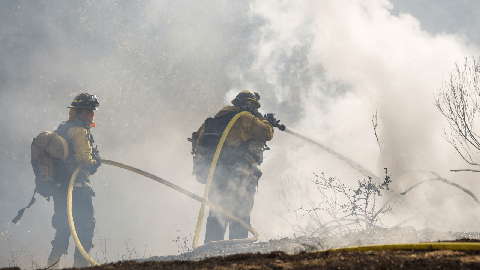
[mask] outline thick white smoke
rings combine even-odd
[[[400,177],[400,172],[423,169],[436,172],[477,191],[473,182],[467,178],[452,174],[448,170],[465,165],[452,148],[441,136],[443,131],[443,116],[438,112],[433,103],[435,94],[455,62],[462,61],[464,57],[478,54],[478,48],[467,45],[463,37],[451,34],[441,34],[433,35],[423,30],[419,21],[408,14],[391,15],[393,5],[387,1],[306,1],[284,1],[279,5],[274,5],[273,1],[264,1],[252,5],[252,11],[266,20],[262,30],[262,40],[256,48],[258,56],[253,69],[266,75],[280,94],[301,95],[303,103],[303,117],[293,127],[326,144],[382,176],[386,167],[393,176],[394,186],[400,192],[427,177],[421,173]],[[430,222],[429,226],[440,229],[473,230],[479,221],[467,212],[458,213],[458,209],[468,201],[468,210],[478,213],[477,205],[466,194],[438,183],[429,184],[409,195],[409,201],[402,203],[411,206],[408,211],[417,212]],[[301,151],[289,151],[290,160],[288,168],[293,175],[306,175],[319,170],[353,184],[361,176],[349,173],[350,169],[312,146],[300,147]],[[284,73],[310,74],[309,86],[300,91],[291,84],[285,84]],[[371,118],[378,111],[378,123],[377,132],[381,148],[377,145]],[[302,49],[308,63],[295,62],[295,52]],[[336,87],[335,95],[329,95],[331,86]],[[400,217],[409,217],[397,208]],[[339,90],[343,87],[348,89],[343,93]],[[447,214],[438,216],[439,211]],[[285,59],[292,60],[289,64]]]
[[[66,108],[77,93],[86,92],[98,95],[101,105],[95,116],[97,127],[92,130],[102,157],[131,165],[154,174],[201,195],[204,187],[190,175],[192,164],[187,138],[209,117],[229,102],[240,90],[247,89],[260,93],[263,113],[272,112],[286,125],[358,162],[381,177],[385,167],[393,171],[416,169],[432,170],[479,193],[472,181],[447,172],[465,165],[441,137],[443,118],[433,105],[433,96],[455,62],[478,53],[478,48],[469,46],[463,36],[451,34],[432,34],[424,30],[418,19],[406,14],[392,15],[392,3],[385,0],[363,1],[255,1],[250,3],[234,1],[108,1],[86,2],[42,1],[12,1],[0,3],[0,150],[0,203],[0,268],[16,263],[24,267],[44,267],[50,250],[54,232],[50,225],[54,205],[37,195],[37,203],[28,210],[17,226],[10,222],[20,208],[27,204],[34,187],[29,155],[31,139],[44,130],[52,131],[69,116]],[[193,235],[200,204],[151,180],[111,166],[101,166],[91,180],[97,196],[94,201],[97,230],[91,255],[100,262],[153,255],[168,255],[183,251],[174,240]],[[296,204],[301,205],[307,197],[315,198],[315,191],[307,180],[315,172],[337,177],[351,184],[364,177],[342,162],[309,144],[276,130],[264,163],[251,220],[263,240],[294,235],[284,217],[288,212],[274,193],[288,178],[290,186],[285,187]],[[473,230],[479,221],[471,213],[478,211],[470,198],[441,184],[433,184],[416,192],[406,204],[422,205],[423,214],[431,219],[429,226],[447,230]],[[423,177],[394,179],[395,188],[400,192]],[[378,133],[381,151],[377,144],[371,120],[378,111]],[[61,265],[70,267],[73,257],[73,242]]]

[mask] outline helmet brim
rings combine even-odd
[[[84,108],[94,110],[98,110],[98,108],[97,107],[91,108],[93,107],[81,106],[70,106],[66,108]]]
[[[242,101],[249,100],[254,102],[257,109],[261,107],[261,105],[257,100],[249,98],[247,99],[240,99],[236,98],[231,101],[231,103],[232,105],[237,106],[239,105],[235,105],[242,102]]]

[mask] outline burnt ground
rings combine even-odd
[[[331,252],[329,248],[397,242],[395,243],[438,241],[443,238],[447,240],[442,242],[480,242],[480,233],[442,233],[431,230],[416,231],[408,228],[402,228],[395,232],[390,229],[371,232],[363,232],[345,237],[335,237],[319,239],[313,238],[280,239],[262,243],[217,246],[208,248],[202,248],[179,255],[155,257],[111,263],[84,269],[97,269],[101,270],[120,269],[130,270],[153,269],[475,269],[480,269],[480,251],[422,250],[392,250],[357,252]],[[406,230],[410,230],[410,234],[405,236]],[[272,251],[278,248],[285,251]],[[18,268],[3,268],[3,270],[10,269],[20,269]]]
[[[232,255],[225,257],[214,257],[199,261],[144,262],[140,263],[132,261],[108,265],[94,268],[111,269],[320,269],[428,269],[476,269],[480,268],[480,260],[479,256],[480,252],[465,252],[442,250],[444,251],[381,251],[359,252],[342,252],[338,253],[328,252],[314,252],[291,255],[281,252],[276,252],[269,254],[242,254]]]
[[[94,267],[84,268],[88,269],[107,270],[114,269],[136,270],[145,269],[480,269],[480,251],[467,251],[433,250],[431,251],[378,251],[356,252],[304,252],[294,255],[289,255],[283,252],[274,252],[270,254],[239,254],[222,257],[213,257],[198,261],[147,261],[143,262],[129,261],[115,263]],[[20,269],[18,268],[3,268],[3,270],[10,269]]]

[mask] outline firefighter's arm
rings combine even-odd
[[[244,122],[246,122],[246,126],[250,127],[249,130],[250,139],[256,140],[259,141],[263,141],[263,142],[271,140],[273,138],[274,130],[271,124],[264,118],[259,118],[251,114],[246,114],[242,117]]]
[[[87,167],[87,169],[94,168],[98,167],[97,161],[92,158],[92,148],[88,139],[87,130],[81,127],[72,127],[68,132],[68,136],[72,143],[73,147],[75,161],[79,164],[83,165]]]

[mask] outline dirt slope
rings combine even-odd
[[[270,254],[240,254],[223,257],[214,257],[198,261],[150,261],[142,262],[130,261],[114,263],[95,267],[84,268],[87,269],[107,270],[114,269],[136,270],[145,269],[320,269],[433,269],[480,269],[480,251],[473,251],[430,250],[432,251],[379,251],[357,252],[303,252],[292,256],[282,252],[274,252]],[[3,270],[10,269],[20,269],[18,268],[3,268]]]
[[[448,251],[381,251],[359,252],[342,252],[338,253],[324,252],[305,253],[294,255],[288,255],[282,252],[277,252],[269,254],[242,254],[225,257],[216,257],[198,261],[148,262],[141,263],[131,262],[112,264],[96,268],[109,269],[320,269],[428,269],[480,269],[480,263],[479,252],[470,252]]]

